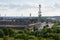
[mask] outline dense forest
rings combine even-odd
[[[40,30],[39,31],[37,27],[33,27],[33,30],[32,30],[27,27],[23,28],[25,29],[18,30],[10,28],[4,27],[6,28],[0,29],[0,40],[60,40],[60,28],[55,22],[55,26],[54,24],[52,28],[48,28],[46,25],[43,29]]]

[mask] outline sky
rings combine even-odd
[[[40,3],[41,6],[41,10],[42,14],[41,12],[42,16],[60,16],[60,0],[0,0],[0,16],[29,16],[30,12],[32,15],[33,16],[38,16],[38,9]]]

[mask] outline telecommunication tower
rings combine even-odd
[[[38,23],[40,21],[41,15],[41,5],[39,5],[38,17]]]
[[[30,16],[31,18],[31,14],[30,12]]]

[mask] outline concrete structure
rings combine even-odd
[[[42,22],[38,23],[29,24],[30,29],[33,29],[33,27],[38,27],[39,30],[45,28],[43,27],[47,25],[47,23],[46,22],[40,23]],[[51,28],[54,24],[55,23],[48,23],[48,27],[49,26],[48,28]]]

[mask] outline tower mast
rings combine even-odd
[[[41,5],[39,3],[39,7],[38,16],[38,22],[40,22],[41,14]]]
[[[31,14],[30,12],[30,16],[31,18]]]
[[[42,26],[41,25],[41,5],[39,3],[39,7],[38,16],[38,30],[40,30]]]

